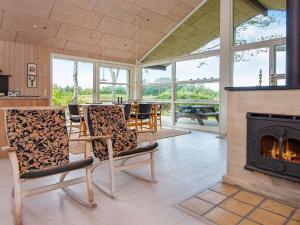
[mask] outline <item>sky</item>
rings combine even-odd
[[[243,60],[234,63],[234,86],[254,86],[259,84],[258,79],[260,70],[262,70],[262,77],[263,85],[269,85],[269,58],[268,49],[260,49],[259,51],[253,50],[235,53],[239,55],[243,55]],[[177,63],[176,68],[177,80],[181,81],[193,79],[193,80],[207,78],[217,78],[220,76],[219,69],[219,57],[214,56],[204,59],[189,60]],[[269,11],[269,15],[274,16],[276,19],[267,27],[248,26],[239,29],[239,39],[245,40],[249,43],[259,41],[261,36],[268,36],[276,34],[280,37],[280,36],[284,37],[286,33],[285,20],[286,13],[283,11]],[[72,79],[74,62],[70,60],[58,59],[53,59],[53,83],[57,84],[62,87],[68,86],[72,86]],[[79,85],[84,88],[93,88],[93,63],[79,62],[78,67],[79,77],[78,75]],[[169,65],[165,71],[159,70],[144,70],[142,78],[151,83],[159,77],[170,77],[171,72],[171,68]],[[277,64],[277,74],[285,72],[285,51],[281,51],[277,53],[276,63]],[[119,82],[124,82],[127,78],[127,71],[121,71]],[[207,86],[214,90],[218,90],[218,84],[208,84]],[[216,39],[206,46],[213,46],[220,41]],[[105,79],[108,80],[108,70],[105,70]],[[202,47],[200,51],[204,51],[207,49]],[[200,66],[198,65],[202,62]]]

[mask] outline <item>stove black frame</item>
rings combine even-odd
[[[300,116],[285,115],[273,114],[257,113],[253,113],[249,112],[247,115],[247,158],[245,168],[246,169],[262,172],[270,175],[294,181],[300,182],[300,162],[299,164],[280,159],[276,159],[265,157],[261,155],[260,148],[261,138],[265,136],[272,136],[277,139],[280,145],[282,146],[283,141],[289,138],[296,139],[300,141]]]

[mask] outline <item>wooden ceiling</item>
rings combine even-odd
[[[56,48],[84,52],[135,61],[136,57],[136,36],[138,41],[137,45],[138,59],[145,55],[156,43],[169,33],[171,29],[175,26],[193,10],[197,6],[204,0],[0,0],[0,40],[34,44]]]
[[[220,0],[208,0],[198,9],[173,32],[148,54],[143,61],[144,62],[154,61],[169,58],[185,55],[188,55],[216,38],[220,36]],[[234,0],[234,25],[235,27],[247,21],[258,14],[263,13],[262,8],[258,6],[258,3],[264,7],[264,9],[285,10],[286,6],[286,0]]]

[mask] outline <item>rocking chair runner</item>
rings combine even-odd
[[[108,160],[110,167],[110,185],[111,183],[110,191],[103,190],[98,184],[94,183],[102,192],[111,197],[115,197],[115,189],[114,185],[115,181],[114,173],[118,171],[124,171],[131,169],[150,164],[151,172],[151,179],[146,179],[130,173],[126,172],[128,174],[147,181],[154,182],[156,181],[155,172],[154,153],[157,151],[158,143],[151,143],[143,147],[138,147],[137,142],[137,132],[126,127],[126,124],[122,109],[118,106],[110,106],[90,105],[87,110],[87,116],[88,128],[91,136],[101,136],[105,135],[111,137],[104,140],[92,140],[92,146],[94,154],[100,161],[94,165],[93,171],[103,161]],[[135,157],[149,155],[149,159],[145,159],[132,163],[128,163],[128,160]],[[120,162],[120,165],[116,165],[116,162]]]
[[[66,194],[74,200],[88,207],[95,207],[91,172],[93,160],[87,148],[85,153],[86,159],[81,160],[74,162],[69,162],[69,154],[68,139],[65,117],[65,113],[63,109],[31,110],[21,110],[8,110],[6,113],[6,119],[7,135],[10,146],[1,148],[1,150],[7,151],[12,165],[13,173],[13,193],[15,208],[14,208],[16,224],[18,225],[22,224],[21,209],[21,198],[35,195],[61,188]],[[26,191],[21,191],[21,183],[34,179],[57,174],[62,174],[58,183],[53,184],[40,187]],[[88,201],[83,200],[67,187],[84,182],[87,182],[88,194]],[[81,177],[65,181],[63,180],[70,171],[86,168],[86,175]],[[99,137],[85,138],[84,141],[91,141]]]

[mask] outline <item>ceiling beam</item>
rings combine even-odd
[[[262,14],[266,16],[267,14],[268,8],[266,8],[263,4],[258,1],[260,0],[248,0],[248,2],[255,6],[257,8],[262,12]]]

